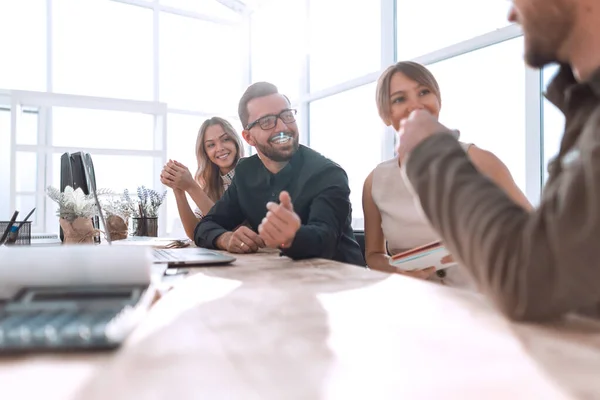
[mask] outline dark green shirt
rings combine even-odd
[[[293,259],[318,258],[330,259],[346,263],[364,266],[365,262],[360,248],[355,238],[351,225],[351,204],[349,198],[350,192],[347,175],[340,166],[311,149],[301,145],[288,164],[277,175],[269,172],[257,155],[241,160],[236,168],[236,173],[230,187],[196,227],[194,236],[196,245],[207,248],[216,248],[216,239],[225,232],[233,230],[245,221],[256,232],[267,211],[265,206],[269,201],[278,202],[280,192],[284,190],[289,191],[295,211],[301,219],[302,224],[289,248],[282,250],[283,254]]]

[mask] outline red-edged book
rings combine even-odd
[[[443,269],[456,265],[450,253],[440,241],[435,241],[397,254],[393,256],[390,262],[393,265],[405,271],[413,271],[425,269],[431,267],[435,267],[436,270]]]

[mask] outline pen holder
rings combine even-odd
[[[18,232],[16,241],[13,245],[31,245],[31,222],[29,221],[22,224]],[[9,221],[0,221],[0,237],[2,234],[4,232],[10,223]],[[19,221],[14,221],[13,226],[18,226],[22,223]]]
[[[158,237],[158,218],[154,217],[147,217],[143,218],[132,218],[132,236]]]

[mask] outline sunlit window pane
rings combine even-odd
[[[53,24],[54,92],[67,93],[131,99],[152,100],[153,92],[153,10],[112,1],[100,0],[61,0],[53,2]]]
[[[17,195],[15,201],[16,208],[19,212],[18,220],[22,221],[33,208],[41,209],[38,204],[37,206],[36,195]],[[32,224],[34,226],[38,224],[38,212],[34,212],[32,216],[28,219]]]
[[[449,127],[460,130],[462,141],[474,144],[481,148],[491,151],[507,165],[517,185],[524,191],[526,182],[525,93],[525,66],[522,58],[523,48],[523,38],[517,38],[428,66],[439,83],[442,99],[442,106],[440,121]],[[502,79],[490,79],[501,75]],[[481,101],[481,95],[485,96],[485,101]]]
[[[377,113],[374,97],[375,87],[373,83],[326,98],[312,102],[310,106],[310,141],[311,147],[342,166],[348,174],[351,192],[352,213],[353,219],[362,219],[362,187],[367,176],[382,160],[382,144],[384,126]],[[348,118],[342,116],[353,116]]]
[[[237,105],[243,91],[243,77],[245,66],[243,39],[245,35],[240,27],[227,26],[166,13],[161,13],[160,22],[160,99],[172,108],[195,110],[208,112],[233,114],[237,113]]]
[[[46,0],[12,0],[0,2],[0,88],[42,91],[46,90]]]
[[[28,145],[37,145],[38,127],[38,115],[37,111],[28,110],[21,113],[18,117],[17,129],[16,136],[16,140],[17,144]]]
[[[310,92],[326,88],[363,75],[379,70],[381,61],[381,20],[380,1],[367,0],[351,2],[344,0],[330,0],[326,1],[311,1],[309,9],[310,67]]]
[[[452,1],[438,0],[397,0],[397,52],[399,60],[405,60],[420,56],[457,43],[495,30],[509,25],[507,18],[511,2],[506,0],[456,0]]]
[[[160,4],[166,6],[188,11],[199,13],[209,17],[213,17],[230,21],[241,21],[241,14],[222,4],[214,0],[160,0]]]
[[[152,150],[154,143],[154,116],[147,114],[100,110],[56,107],[53,110],[53,142],[54,146],[142,150]]]
[[[275,1],[251,15],[251,32],[250,36],[252,41],[251,54],[252,66],[251,70],[253,82],[262,81],[267,81],[276,85],[281,93],[285,94],[293,101],[299,97],[302,83],[303,66],[306,62],[305,38],[306,34],[306,0]],[[282,15],[293,15],[295,18],[282,18]],[[275,32],[285,32],[285,34],[272,34]]]
[[[16,169],[15,173],[16,179],[16,192],[33,192],[36,190],[37,180],[37,157],[35,152],[16,152]]]

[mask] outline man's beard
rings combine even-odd
[[[256,143],[255,146],[263,155],[273,161],[278,162],[285,162],[290,160],[299,148],[299,136],[295,132],[291,131],[287,131],[283,133],[285,133],[292,136],[289,143],[291,142],[291,151],[289,150],[282,151],[282,149],[277,148],[278,146],[270,142],[264,143]]]
[[[569,60],[560,60],[560,50],[571,35],[575,25],[575,15],[574,6],[566,3],[564,0],[540,0],[539,5],[525,10],[521,15],[521,19],[520,23],[523,28],[525,40],[525,51],[524,58],[526,63],[533,68],[541,68],[548,64],[560,61],[564,62]]]

